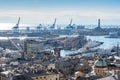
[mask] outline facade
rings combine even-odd
[[[31,78],[34,80],[59,80],[59,74],[46,74],[42,75],[34,76]]]
[[[24,42],[23,48],[24,46],[24,52],[26,52],[26,54],[27,54],[37,53],[43,51],[45,49],[44,44],[44,42],[38,40],[37,42],[35,39],[26,39]]]
[[[72,63],[69,61],[62,61],[61,63],[60,61],[59,68],[63,73],[64,75],[69,74],[71,74],[73,70],[73,66],[74,67]]]
[[[58,55],[56,56],[60,57],[60,54],[61,48],[55,48],[54,51],[54,55]]]
[[[47,68],[50,70],[51,69],[55,69],[55,64],[49,64]]]
[[[94,72],[97,74],[95,75],[104,76],[107,74],[105,73],[108,69],[108,66],[106,61],[103,59],[101,58],[97,60],[94,65]]]

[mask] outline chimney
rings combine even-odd
[[[98,19],[98,26],[100,29],[100,19]]]
[[[117,56],[119,56],[119,41],[117,44]]]

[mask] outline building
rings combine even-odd
[[[79,25],[78,24],[77,29],[85,29],[85,26],[83,25]]]
[[[27,45],[25,45],[25,50],[24,51],[29,54],[34,53],[36,53],[40,51],[40,50],[44,50],[43,43],[35,40],[30,39],[32,40],[28,39],[30,40],[27,40],[23,43]]]
[[[37,75],[32,77],[33,80],[59,80],[59,74],[46,74],[42,75],[38,75],[37,77]]]
[[[105,73],[108,69],[108,65],[105,59],[99,58],[94,64],[94,72],[97,74],[95,75],[104,76],[107,74]]]
[[[68,75],[72,73],[73,71],[74,64],[73,66],[72,62],[68,61],[61,61],[59,64],[59,70],[61,70],[62,71],[64,75]]]
[[[6,80],[11,76],[12,72],[10,71],[3,71],[1,72],[0,73],[0,80]]]
[[[55,64],[49,64],[47,68],[50,69],[55,69]]]
[[[54,55],[56,55],[56,56],[60,57],[60,54],[61,48],[55,48],[54,51]]]
[[[81,71],[77,71],[76,73],[75,71],[75,79],[77,79],[79,77],[83,77],[83,73]]]
[[[46,70],[48,71],[43,70],[39,70],[38,71],[36,70],[32,72],[34,73],[31,73],[33,74],[27,73],[31,75],[33,80],[59,80],[59,73],[54,69],[50,69],[52,70]]]
[[[6,80],[33,80],[31,77],[25,74],[20,75],[22,74],[19,74],[12,76]]]

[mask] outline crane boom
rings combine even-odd
[[[18,28],[19,26],[20,18],[20,16],[16,25]]]
[[[51,29],[55,28],[56,22],[56,17],[54,22],[50,27]]]
[[[55,26],[56,22],[56,17],[53,25]]]
[[[69,25],[73,24],[72,23],[72,18],[71,20]]]
[[[19,50],[22,51],[22,49],[17,46],[9,37],[7,37],[8,39],[13,45],[14,46]]]

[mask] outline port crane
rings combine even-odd
[[[50,29],[55,29],[56,21],[56,17],[54,21],[54,22],[50,27]]]
[[[19,16],[17,24],[13,27],[13,30],[15,30],[19,31],[19,28],[20,18]]]
[[[19,29],[20,17],[19,18],[17,24],[12,28],[13,30],[12,36],[19,36]]]
[[[73,26],[71,25],[72,23],[72,18],[69,25],[69,26]]]
[[[22,48],[18,47],[8,36],[6,36],[8,39],[13,45],[14,46],[16,46],[14,47],[20,51],[20,52],[23,51]],[[20,17],[19,17],[18,21],[16,25],[16,26],[13,27],[13,31],[14,29],[16,33],[16,31],[19,32],[18,28],[19,29]],[[13,33],[13,35],[14,35],[14,34]]]
[[[38,32],[39,32],[42,27],[42,24],[39,24],[36,28]]]
[[[72,24],[72,20],[71,18],[70,22],[66,28],[67,29],[74,29],[73,25]]]

